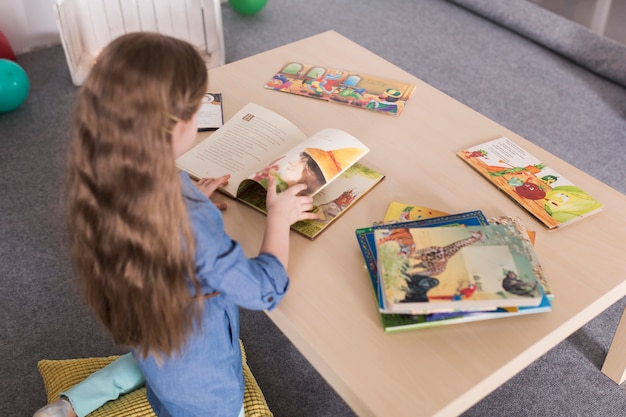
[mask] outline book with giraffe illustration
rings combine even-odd
[[[545,225],[548,229],[556,229],[598,212],[602,209],[602,204],[564,177],[506,137],[500,138],[483,143],[458,152],[456,154],[494,185]]]
[[[415,228],[378,228],[374,230],[377,258],[377,268],[382,292],[383,312],[399,314],[427,314],[457,311],[475,311],[515,307],[536,307],[543,301],[544,295],[532,261],[527,254],[535,252],[528,241],[519,238],[514,226],[494,225],[482,226]]]
[[[335,128],[326,128],[308,137],[290,121],[275,112],[250,102],[210,136],[176,159],[177,167],[187,172],[193,179],[216,178],[226,174],[231,174],[229,182],[218,190],[229,196],[243,202],[266,214],[265,200],[269,178],[275,178],[278,193],[297,183],[303,183],[308,186],[302,193],[313,197],[314,210],[322,215],[319,220],[300,221],[292,225],[292,229],[313,239],[385,177],[381,174],[363,165],[359,162],[369,151],[368,147],[358,139],[346,132]]]
[[[404,109],[416,86],[410,83],[373,76],[356,71],[352,71],[296,62],[288,62],[280,68],[264,87],[269,89],[331,102],[348,105],[394,116],[400,115]]]
[[[533,314],[543,313],[551,311],[551,301],[554,297],[549,284],[546,280],[538,260],[532,253],[528,253],[529,259],[533,260],[534,270],[539,279],[544,294],[539,305],[526,307],[500,307],[496,309],[489,308],[485,310],[473,311],[449,311],[441,313],[421,314],[401,314],[385,312],[382,293],[377,270],[377,256],[374,235],[375,228],[441,227],[457,227],[496,224],[512,225],[516,230],[517,236],[532,243],[529,235],[535,235],[528,231],[519,218],[502,216],[487,218],[479,211],[454,214],[450,214],[422,206],[392,201],[382,222],[377,222],[371,227],[360,228],[354,231],[365,262],[365,267],[372,289],[381,320],[382,327],[385,333],[389,333],[479,321]]]

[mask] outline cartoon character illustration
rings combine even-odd
[[[296,160],[288,161],[285,168],[281,168],[278,162],[285,157],[283,156],[274,160],[261,170],[254,174],[252,179],[267,188],[269,176],[275,176],[277,191],[280,192],[298,183],[305,183],[307,186],[303,193],[312,193],[326,183],[325,179],[315,161],[307,154],[302,152]]]
[[[333,73],[331,71],[327,74],[312,81],[309,87],[312,90],[317,94],[330,94],[334,92],[341,79],[344,72],[338,71]]]
[[[439,285],[439,280],[433,277],[421,274],[409,274],[402,272],[406,279],[407,286],[402,289],[406,294],[405,298],[398,302],[426,302],[430,300],[427,294],[429,290]]]
[[[410,232],[408,228],[397,228],[395,229],[391,229],[388,235],[379,239],[378,242],[379,245],[388,242],[393,241],[397,243],[400,247],[399,255],[406,257],[415,250],[415,245],[413,237]]]
[[[564,222],[583,215],[601,207],[602,205],[578,187],[572,185],[560,186],[555,187],[545,195],[546,201],[544,207],[547,213],[556,220],[560,222]]]
[[[543,199],[546,195],[546,193],[541,187],[529,180],[528,180],[521,185],[514,188],[515,192],[522,197],[527,199],[534,200],[538,200]]]
[[[537,293],[537,282],[529,283],[519,279],[518,275],[514,271],[509,270],[505,271],[505,277],[502,282],[502,286],[505,291],[516,295],[528,297],[534,297]]]
[[[488,156],[488,152],[484,150],[480,149],[470,152],[466,151],[465,153],[465,157],[468,158],[473,158],[486,157]]]
[[[476,242],[484,240],[485,237],[481,231],[472,231],[469,238],[462,239],[445,246],[431,246],[413,251],[409,254],[409,258],[420,262],[412,268],[413,270],[422,269],[420,273],[431,276],[435,276],[440,274],[445,271],[448,260],[464,247],[472,244]]]
[[[341,214],[341,212],[349,206],[354,200],[357,196],[352,189],[342,193],[339,197],[326,203],[322,204],[317,207],[317,212],[321,213],[321,217],[318,221],[317,219],[316,222],[323,223],[329,223],[333,219]]]
[[[305,148],[304,152],[312,158],[319,167],[325,181],[328,182],[338,175],[341,171],[354,163],[359,157],[365,153],[364,149],[353,147],[347,147],[345,148],[341,148],[329,150],[325,150],[317,148]]]
[[[332,100],[341,102],[349,104],[364,106],[369,102],[364,96],[367,91],[363,88],[359,88],[349,87],[340,86],[335,93],[330,96]]]
[[[540,163],[526,166],[522,167],[517,167],[509,164],[502,160],[497,161],[504,164],[509,166],[507,168],[500,166],[488,166],[487,169],[491,176],[501,176],[509,174],[518,175],[516,174],[533,175],[540,173],[545,167],[545,163]]]
[[[515,177],[511,177],[507,182],[507,184],[515,188],[518,187],[523,186],[524,182],[522,178],[518,177],[514,176]]]
[[[379,101],[375,100],[371,100],[366,106],[367,109],[383,112],[394,113],[394,114],[398,112],[398,102],[401,96],[401,92],[396,89],[389,88],[379,96]]]
[[[463,282],[465,283],[461,283],[453,295],[430,296],[429,299],[436,300],[445,300],[458,301],[471,298],[478,286],[474,283]]]
[[[252,178],[267,188],[269,175],[273,175],[277,181],[277,191],[282,191],[298,183],[303,183],[308,186],[302,193],[306,195],[312,195],[337,175],[345,168],[353,163],[365,150],[358,148],[342,148],[331,150],[325,150],[317,148],[306,148],[294,159],[280,165],[276,163],[285,157],[278,158],[256,173]]]
[[[557,181],[558,179],[558,177],[554,175],[546,175],[540,178],[545,184],[549,185]]]
[[[406,221],[410,220],[411,211],[415,208],[412,206],[407,206],[403,208],[399,216],[399,220],[402,221]]]
[[[288,78],[282,75],[278,74],[277,73],[266,85],[269,87],[273,89],[284,90],[288,90],[291,85],[292,85],[292,81]]]

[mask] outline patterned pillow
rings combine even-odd
[[[58,399],[60,393],[79,383],[90,375],[118,358],[120,356],[112,356],[100,358],[89,358],[58,360],[40,360],[37,365],[45,386],[48,402],[52,402]],[[146,398],[146,388],[142,387],[102,406],[88,415],[90,417],[156,417]],[[243,343],[241,346],[245,386],[244,393],[244,407],[246,417],[274,417],[269,409],[263,394],[247,364]]]

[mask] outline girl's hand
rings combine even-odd
[[[230,173],[221,177],[215,178],[203,178],[199,180],[196,184],[196,186],[203,194],[209,198],[211,198],[214,193],[218,188],[227,184],[230,178]],[[227,207],[226,203],[222,202],[213,202],[220,210],[225,210]]]
[[[320,214],[310,212],[313,208],[313,201],[312,197],[298,195],[307,188],[305,184],[296,184],[277,194],[276,187],[276,180],[275,176],[269,176],[266,200],[266,206],[268,214],[273,222],[277,220],[286,223],[286,227],[300,220],[320,219]]]
[[[298,220],[316,219],[320,218],[320,214],[308,212],[313,208],[313,199],[309,196],[300,196],[299,193],[306,189],[306,185],[302,184],[297,184],[280,193],[276,193],[276,179],[273,175],[268,178],[268,188],[266,200],[267,216],[266,230],[260,252],[272,254],[276,256],[286,269],[288,267],[289,251],[289,227]]]

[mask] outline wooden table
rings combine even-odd
[[[387,175],[385,180],[313,242],[292,231],[292,250],[289,272],[293,282],[290,291],[278,308],[268,315],[340,395],[360,416],[452,416],[463,412],[621,298],[626,295],[626,261],[622,252],[626,238],[625,196],[340,35],[329,31],[210,71],[210,88],[223,93],[226,119],[251,100],[286,116],[309,135],[325,127],[338,127],[354,134],[371,148],[363,163]],[[430,207],[451,213],[480,209],[488,216],[519,215],[528,227],[537,231],[536,249],[556,297],[550,313],[456,325],[384,335],[354,231],[382,218],[391,200]],[[604,211],[560,230],[549,232],[455,155],[456,151],[502,135],[507,136],[605,204]],[[344,69],[415,83],[417,87],[403,114],[397,117],[264,89],[263,85],[289,60]],[[249,257],[257,253],[263,232],[264,216],[233,200],[224,215],[229,234],[241,242]],[[619,383],[624,380],[626,327],[623,320],[603,371]]]

